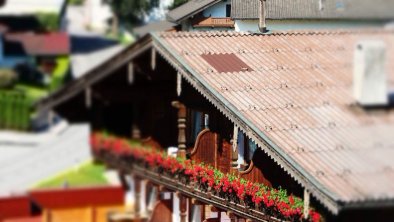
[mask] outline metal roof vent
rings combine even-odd
[[[387,80],[385,68],[386,58],[386,47],[384,42],[377,40],[366,40],[358,43],[355,51],[354,60],[353,85],[353,93],[355,98],[360,105],[368,107],[380,106],[384,106],[388,105],[388,93]]]

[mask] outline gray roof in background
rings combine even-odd
[[[324,8],[320,11],[319,0],[267,0],[266,4],[267,8],[266,12],[267,14],[267,19],[363,19],[386,20],[394,18],[394,0],[322,0]],[[257,19],[259,11],[259,0],[232,0],[232,12],[231,17],[235,19]]]
[[[213,5],[221,1],[222,0],[189,0],[188,2],[168,12],[167,16],[167,20],[171,22],[178,23],[188,17],[192,16]]]
[[[146,35],[151,32],[156,31],[154,32],[162,31],[166,31],[171,29],[175,27],[176,25],[177,24],[167,21],[155,21],[157,22],[152,22],[142,26],[133,29],[133,33],[138,37],[136,38],[140,38]]]

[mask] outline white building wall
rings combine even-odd
[[[227,4],[231,4],[231,1],[229,0],[225,0],[227,1],[223,1],[212,6],[203,11],[204,18],[205,17],[226,17],[226,6]]]
[[[111,9],[109,5],[104,3],[102,0],[86,0],[84,4],[85,16],[85,21],[86,25],[93,29],[102,31],[108,28],[107,20],[111,18],[112,18],[112,13]]]
[[[359,28],[378,27],[382,27],[386,24],[384,22],[376,21],[346,21],[314,20],[267,20],[267,26],[268,30],[273,31],[299,30],[322,29],[332,29]],[[235,20],[235,31],[242,31],[259,32],[258,25],[258,19],[254,20]]]
[[[258,32],[258,20],[235,20],[235,31],[239,32],[243,31]]]

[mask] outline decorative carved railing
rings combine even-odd
[[[172,220],[172,207],[170,202],[165,200],[160,200],[156,202],[156,203],[153,210],[152,215],[150,218],[149,222],[155,222],[159,221],[164,222],[171,222]]]
[[[203,162],[212,166],[217,167],[217,160],[218,138],[218,134],[214,133],[207,129],[205,129],[199,133],[196,140],[195,145],[190,154],[190,159],[196,162],[196,163],[200,163]]]
[[[199,133],[196,140],[195,145],[190,154],[190,159],[198,163],[205,163],[210,165],[218,169],[224,173],[228,173],[231,168],[231,149],[232,147],[230,143],[225,140],[224,139],[220,145],[220,136],[216,133],[212,132],[208,129],[205,129]]]
[[[164,150],[162,146],[155,140],[151,137],[149,137],[147,138],[142,140],[142,145],[147,147],[151,147],[156,150],[158,151],[162,151]]]
[[[217,169],[224,173],[229,173],[231,169],[231,162],[232,146],[230,143],[223,139],[221,144],[222,145],[218,147],[217,154],[217,163],[218,161]]]
[[[265,177],[261,171],[257,166],[255,166],[253,161],[252,160],[247,170],[239,172],[239,176],[242,178],[252,182],[257,182],[265,185],[268,187],[272,187],[272,185]]]
[[[192,21],[193,27],[218,27],[229,28],[233,28],[235,23],[231,18],[227,17],[223,18],[207,17],[197,17]]]
[[[127,141],[121,139],[93,137],[92,139],[93,151],[95,158],[104,162],[110,167],[115,168],[126,174],[132,174],[137,178],[146,179],[157,185],[165,187],[169,190],[176,191],[182,196],[194,199],[205,204],[211,205],[223,211],[233,212],[237,216],[256,221],[279,221],[283,220],[296,221],[312,221],[316,222],[321,221],[320,215],[313,209],[309,209],[309,217],[303,220],[303,203],[301,199],[288,194],[283,190],[270,189],[262,184],[255,184],[250,181],[242,182],[241,179],[229,174],[224,175],[221,172],[203,164],[196,164],[187,160],[167,156],[162,152],[158,152],[148,148],[140,147],[131,147]],[[258,178],[260,175],[253,171],[257,168],[252,164],[241,176],[253,178]]]

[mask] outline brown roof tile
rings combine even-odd
[[[382,110],[378,112],[371,112],[357,106],[352,94],[353,52],[356,42],[363,39],[381,39],[386,42],[388,53],[388,61],[394,61],[394,32],[371,30],[360,32],[335,31],[331,32],[317,32],[279,33],[264,35],[224,32],[162,33],[156,35],[155,39],[166,51],[179,59],[179,63],[189,68],[189,72],[203,81],[210,87],[211,92],[219,98],[224,98],[229,105],[235,108],[233,112],[241,118],[248,120],[252,129],[258,129],[261,140],[265,134],[280,150],[281,155],[302,174],[311,177],[326,189],[329,197],[339,202],[348,202],[375,200],[394,199],[394,136],[394,109]],[[207,53],[212,54],[228,53],[234,55],[251,68],[249,72],[239,72],[233,69],[228,72],[215,68],[216,63],[208,62],[204,57]],[[394,63],[388,62],[387,67],[390,90],[394,90]]]

